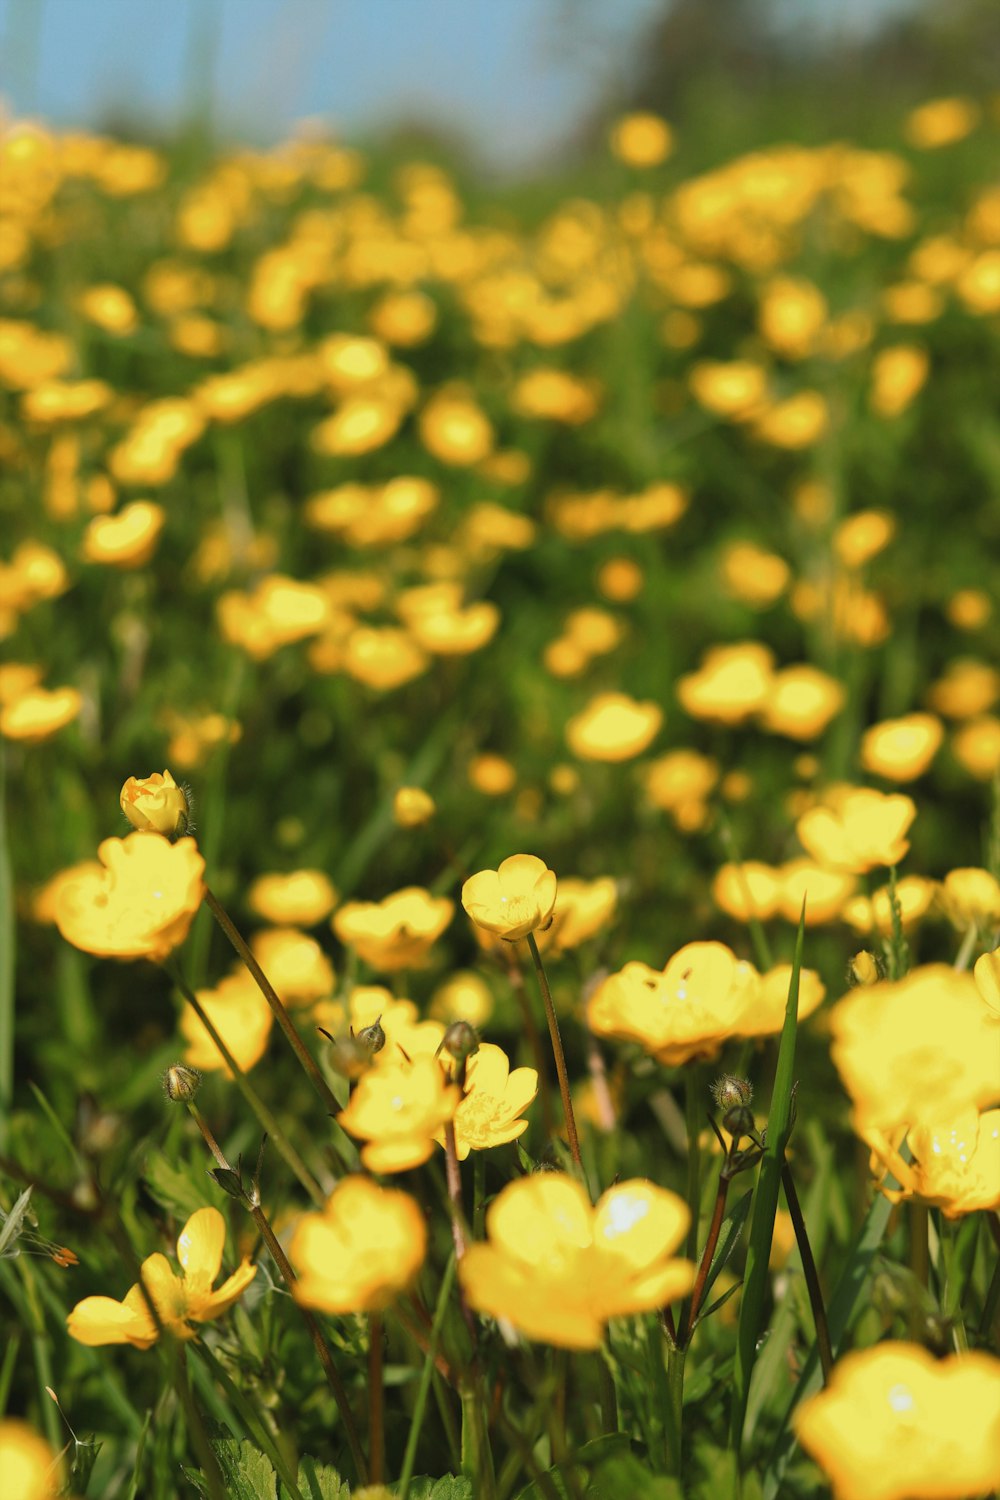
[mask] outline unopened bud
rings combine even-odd
[[[368,1026],[363,1028],[355,1034],[355,1038],[368,1053],[373,1056],[384,1049],[386,1042],[386,1036],[381,1024],[381,1016]]]
[[[749,1081],[737,1078],[733,1075],[722,1075],[710,1088],[717,1108],[724,1113],[738,1106],[747,1106],[751,1103],[753,1091]]]
[[[155,772],[147,778],[130,777],[121,789],[120,802],[123,813],[135,829],[145,832],[156,832],[170,839],[179,838],[187,832],[190,824],[190,798],[186,789],[177,785],[168,770],[161,773]]]
[[[479,1050],[479,1038],[475,1028],[469,1022],[460,1020],[451,1024],[447,1029],[438,1050],[444,1050],[457,1064],[462,1065]]]
[[[335,1037],[323,1028],[318,1028],[331,1044],[329,1063],[335,1073],[353,1083],[362,1076],[371,1065],[372,1051],[359,1037],[354,1035]]]
[[[172,1102],[187,1102],[193,1099],[201,1083],[202,1073],[196,1068],[182,1064],[174,1064],[167,1069],[163,1076],[162,1082],[165,1095]]]
[[[871,985],[879,981],[882,977],[879,961],[873,953],[867,950],[861,950],[852,957],[848,963],[847,973],[848,983],[854,987]]]

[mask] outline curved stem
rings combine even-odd
[[[210,888],[206,886],[204,899],[216,920],[259,987],[280,1027],[328,1112],[335,1117],[340,1111],[340,1106],[290,1017],[286,1008],[265,974],[248,944]]]
[[[730,1177],[724,1171],[720,1177],[708,1235],[685,1319],[682,1326],[679,1341],[682,1347],[688,1344],[694,1329],[712,1261],[717,1245],[724,1217]]]
[[[569,1146],[574,1163],[582,1179],[584,1173],[564,1054],[558,1020],[552,999],[551,993],[534,934],[529,931],[527,938],[544,1006],[557,1073]]]
[[[782,1166],[781,1179],[794,1229],[813,1316],[824,1386],[828,1384],[833,1368],[833,1358],[830,1332],[819,1278],[797,1192],[789,1165],[786,1160]]]

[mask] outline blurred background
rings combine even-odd
[[[680,127],[697,154],[710,158],[780,137],[812,140],[844,134],[893,138],[905,105],[938,93],[987,90],[1000,75],[1000,7],[992,0],[951,0],[945,5],[909,0],[517,0],[170,0],[0,0],[0,95],[8,112],[155,141],[188,131],[265,146],[283,138],[302,120],[319,121],[345,139],[371,146],[416,139],[493,176],[522,177],[574,164],[594,142],[608,117],[627,109],[654,108]]]

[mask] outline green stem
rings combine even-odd
[[[205,1028],[230,1071],[236,1085],[287,1165],[315,1205],[321,1209],[325,1202],[325,1197],[303,1161],[289,1141],[278,1121],[260,1097],[235,1059],[196,995],[184,978],[175,960],[167,960],[164,967]]]
[[[205,1342],[201,1339],[192,1345],[193,1353],[208,1366],[210,1371],[242,1418],[247,1429],[254,1437],[275,1468],[293,1500],[304,1500],[284,1453],[265,1422]]]
[[[398,1488],[399,1500],[407,1500],[415,1463],[418,1444],[435,1364],[437,1349],[451,1288],[455,1277],[457,1259],[454,1253],[448,1260],[437,1299],[429,1341],[420,1377]]]
[[[724,1217],[730,1177],[724,1170],[720,1175],[712,1217],[704,1250],[680,1335],[679,1341],[682,1347],[686,1347],[692,1335],[700,1308],[712,1260],[715,1253]]]
[[[545,1010],[557,1073],[567,1134],[571,1155],[582,1180],[585,1180],[579,1143],[558,1019],[534,933],[528,932],[527,938]]]
[[[613,1372],[602,1348],[595,1356],[597,1364],[598,1385],[602,1434],[616,1433],[619,1429],[617,1395]]]
[[[476,1150],[473,1154],[473,1218],[472,1227],[474,1240],[482,1240],[485,1232],[485,1183],[486,1161],[484,1152]]]
[[[371,1483],[375,1485],[384,1482],[384,1384],[383,1361],[383,1321],[381,1313],[373,1311],[369,1313],[369,1351],[368,1374],[369,1406],[369,1471]]]
[[[697,1063],[690,1063],[684,1073],[685,1099],[685,1113],[688,1155],[687,1200],[690,1212],[690,1219],[686,1243],[686,1256],[689,1261],[696,1262],[698,1250],[701,1186],[701,1158],[699,1137],[701,1126],[700,1100],[701,1090],[701,1070]],[[690,1331],[691,1321],[689,1310],[690,1305],[686,1300],[679,1323],[681,1331],[680,1343],[686,1343],[684,1330]]]
[[[334,1116],[340,1113],[340,1105],[305,1045],[287,1010],[265,974],[249,946],[212,891],[206,885],[204,899],[213,915],[260,989],[281,1029],[314,1088],[329,1113]]]
[[[833,1370],[833,1357],[831,1339],[823,1295],[809,1237],[793,1177],[786,1159],[782,1166],[781,1178],[790,1215],[794,1229],[813,1317],[824,1386],[828,1384]]]
[[[683,1471],[682,1449],[683,1433],[683,1390],[686,1349],[681,1347],[667,1347],[667,1406],[664,1416],[664,1421],[667,1449],[668,1472],[680,1479]],[[662,1351],[659,1356],[662,1360]]]

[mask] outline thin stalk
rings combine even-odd
[[[428,1345],[422,1369],[403,1461],[398,1490],[399,1500],[407,1500],[416,1459],[417,1449],[433,1373],[438,1344],[457,1265],[457,1258],[452,1254],[446,1266],[438,1296]]]
[[[824,1387],[829,1383],[833,1367],[832,1345],[824,1300],[813,1253],[793,1176],[787,1160],[782,1165],[781,1179],[789,1212],[793,1225],[814,1321],[818,1351]]]
[[[668,1472],[680,1479],[683,1472],[682,1446],[683,1442],[683,1392],[686,1349],[677,1345],[668,1349],[666,1373],[667,1387],[667,1405],[664,1414],[664,1424],[667,1450]],[[662,1359],[662,1353],[657,1355]]]
[[[515,956],[511,944],[511,952],[508,958],[508,977],[520,1010],[534,1065],[539,1078],[539,1098],[541,1107],[542,1127],[546,1140],[551,1139],[555,1132],[554,1114],[551,1095],[551,1080],[541,1039],[526,990],[524,976]]]
[[[228,1067],[238,1088],[286,1164],[317,1207],[321,1209],[326,1201],[322,1191],[297,1152],[288,1140],[281,1126],[241,1069],[194,992],[185,980],[176,963],[167,961],[164,967],[196,1014]]]
[[[318,1095],[331,1115],[339,1114],[340,1106],[279,997],[261,967],[249,946],[212,891],[206,886],[204,899],[213,915],[260,989],[281,1029]]]
[[[596,1352],[596,1356],[601,1425],[602,1434],[616,1433],[619,1429],[617,1395],[613,1372],[602,1349]]]
[[[568,1140],[573,1160],[582,1180],[584,1174],[565,1058],[557,1016],[534,933],[528,932],[527,938],[545,1010],[557,1073]]]
[[[705,1287],[723,1223],[730,1178],[724,1170],[720,1175],[712,1217],[704,1250],[681,1331],[679,1341],[682,1347],[686,1347],[692,1335],[701,1305]]]
[[[282,1277],[293,1296],[336,1401],[360,1484],[367,1484],[367,1468],[349,1399],[319,1325],[310,1309],[295,1298],[294,1287],[298,1278],[256,1197],[256,1183],[253,1196],[243,1195],[242,1202],[249,1212]],[[221,1168],[229,1172],[233,1171],[206,1121],[192,1101],[188,1101],[187,1106],[214,1158]]]
[[[369,1404],[369,1470],[371,1483],[375,1485],[383,1483],[385,1463],[384,1434],[383,1319],[381,1313],[373,1311],[369,1313],[369,1349],[368,1372]]]
[[[685,1097],[685,1113],[688,1155],[687,1200],[691,1216],[686,1241],[686,1256],[689,1261],[696,1262],[698,1249],[701,1185],[701,1156],[699,1138],[701,1125],[700,1102],[701,1070],[696,1063],[691,1063],[684,1073]],[[681,1330],[691,1329],[690,1304],[686,1298],[680,1319]],[[687,1342],[682,1333],[681,1343]]]
[[[485,1155],[481,1150],[473,1153],[473,1220],[472,1224],[473,1238],[478,1241],[484,1237],[485,1227],[485,1180],[486,1164]]]

